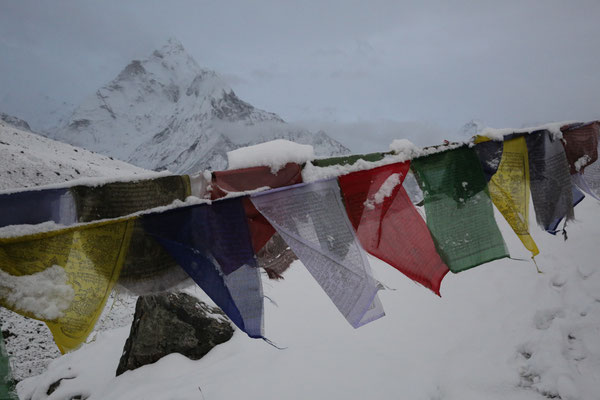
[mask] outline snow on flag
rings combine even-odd
[[[449,269],[440,258],[424,221],[413,205],[402,185],[403,181],[409,170],[409,162],[392,164],[368,170],[360,171],[340,176],[339,181],[350,220],[364,249],[371,254],[391,265],[410,278],[420,283],[439,295],[441,281]]]
[[[564,130],[563,135],[567,141],[565,145],[567,151],[572,150],[573,144],[582,141],[585,143],[585,149],[579,152],[585,154],[579,158],[580,162],[574,167],[581,166],[578,174],[573,174],[575,183],[580,189],[589,194],[596,199],[600,201],[600,161],[594,159],[594,155],[600,154],[600,122],[596,121],[591,123],[585,124],[571,130]],[[596,152],[592,148],[595,140],[596,142]],[[582,136],[579,139],[572,137],[576,135]],[[581,165],[582,161],[585,161],[585,166]],[[577,157],[578,153],[573,158]]]
[[[234,198],[215,202],[211,205],[205,204],[179,208],[160,213],[146,215],[141,218],[144,229],[158,241],[190,276],[239,328],[255,339],[263,337],[263,296],[259,270],[256,264],[241,198]]]
[[[573,204],[574,200],[573,186],[569,172],[569,166],[562,143],[557,139],[553,139],[547,130],[530,133],[525,138],[529,155],[529,168],[531,192],[537,223],[548,231],[556,231],[555,221],[564,218],[568,221],[574,218]]]
[[[529,232],[529,194],[530,190],[528,152],[524,136],[508,140],[504,141],[502,157],[498,169],[489,182],[489,189],[493,202],[527,249],[535,256],[540,253]]]
[[[56,306],[50,302],[40,304],[41,309],[23,310],[31,301],[26,297],[34,297],[48,283],[43,280],[39,282],[40,287],[29,287],[27,293],[12,293],[10,298],[0,297],[0,305],[26,316],[44,321],[48,326],[60,351],[64,353],[78,347],[87,337],[92,330],[119,275],[129,245],[133,224],[132,219],[122,219],[102,222],[25,236],[10,238],[0,238],[0,268],[6,273],[16,277],[39,273],[57,265],[65,269],[67,282],[74,290],[74,297],[69,307],[57,318],[50,319],[46,317],[48,309]]]
[[[494,218],[492,205],[483,172],[478,158],[474,150],[467,146],[412,160],[412,168],[424,194],[424,201],[427,223],[437,249],[441,257],[452,272],[457,273],[487,262],[508,256],[506,246]]]
[[[380,285],[373,277],[366,255],[358,243],[341,198],[337,178],[308,184],[301,184],[256,194],[250,198],[256,207],[267,219],[292,249],[349,323],[356,328],[383,316],[384,312],[377,296]]]

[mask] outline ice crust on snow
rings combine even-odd
[[[266,166],[270,167],[272,172],[276,173],[288,163],[293,163],[302,164],[315,158],[313,146],[300,144],[282,139],[278,139],[267,142],[241,148],[227,152],[229,165],[228,169],[237,169],[261,166]]]
[[[64,311],[70,306],[74,296],[74,290],[67,282],[67,276],[65,270],[56,264],[40,272],[31,275],[17,276],[13,276],[1,270],[0,271],[0,297],[4,299],[9,305],[19,310],[31,313],[39,318],[47,320],[53,320],[63,316]]]

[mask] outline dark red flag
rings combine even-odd
[[[276,173],[272,173],[270,167],[255,167],[235,170],[217,171],[213,172],[212,178],[211,199],[218,199],[225,196],[230,192],[237,192],[251,190],[267,186],[271,188],[281,187],[295,184],[302,183],[301,166],[295,163],[288,163]],[[263,247],[275,232],[274,228],[270,224],[258,211],[247,197],[243,199],[243,203],[252,239],[253,248],[256,254]]]

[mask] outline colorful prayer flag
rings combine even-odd
[[[401,184],[409,169],[409,162],[392,164],[368,170],[360,171],[340,176],[339,181],[350,220],[363,247],[366,251],[391,265],[410,278],[420,283],[438,295],[442,279],[449,270],[439,256],[425,222],[413,205]]]
[[[213,179],[211,191],[211,196],[212,200],[221,198],[232,192],[240,192],[257,189],[263,187],[276,188],[295,184],[302,183],[301,166],[294,163],[288,163],[276,173],[272,173],[270,167],[257,167],[213,172]],[[250,231],[254,250],[257,254],[271,237],[275,231],[265,218],[259,213],[249,199],[245,197],[243,205],[248,219],[248,224]]]
[[[573,191],[571,179],[569,172],[569,166],[562,143],[558,140],[553,140],[549,132],[545,130],[531,133],[525,136],[528,151],[531,194],[538,224],[548,231],[553,231],[552,226],[555,220],[564,218],[568,221],[574,219],[573,202]]]
[[[0,399],[7,400],[19,400],[14,392],[13,388],[11,372],[9,358],[4,346],[3,335],[0,332]]]
[[[316,159],[312,161],[312,164],[317,167],[326,167],[336,165],[353,165],[356,161],[361,160],[372,162],[380,161],[384,158],[386,154],[393,154],[391,153],[384,153],[376,152],[376,153],[342,156],[338,157],[334,157],[322,159]]]
[[[146,232],[154,237],[171,255],[190,276],[239,328],[251,337],[258,338],[263,337],[263,303],[262,284],[253,251],[241,197],[213,202],[212,205],[205,204],[179,208],[160,213],[142,216],[142,223]]]
[[[0,238],[0,269],[13,276],[29,275],[43,271],[55,265],[62,267],[66,272],[67,282],[74,290],[74,299],[62,317],[52,320],[43,319],[29,312],[12,308],[4,299],[0,299],[0,305],[32,318],[43,320],[49,327],[60,351],[64,353],[77,348],[87,337],[92,330],[119,275],[129,244],[133,223],[132,218],[103,222],[13,238]]]
[[[380,285],[373,277],[366,255],[358,243],[351,224],[347,216],[340,194],[340,190],[336,179],[329,180],[277,189],[253,195],[251,199],[254,205],[267,219],[288,244],[321,286],[342,314],[353,327],[357,328],[384,315],[377,294]]]
[[[493,202],[525,246],[534,256],[540,253],[529,232],[529,194],[530,190],[528,152],[524,136],[508,140],[504,141],[502,158],[496,174],[492,177],[489,183],[489,190]]]
[[[563,135],[563,141],[570,168],[571,175],[579,172],[584,173],[585,167],[595,162],[598,158],[598,150],[600,130],[600,122],[595,121],[581,124],[572,124],[561,128]]]
[[[437,249],[442,259],[452,272],[457,273],[487,262],[508,256],[506,246],[494,218],[492,205],[483,172],[475,151],[467,146],[412,160],[411,167],[423,191],[427,225],[430,231]]]
[[[74,200],[68,188],[60,189],[27,190],[19,192],[0,194],[0,227],[11,225],[28,224],[37,224],[49,221],[64,225],[70,225],[77,222],[76,210]]]

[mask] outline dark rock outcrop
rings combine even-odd
[[[185,293],[170,293],[144,296],[138,298],[130,335],[125,344],[123,353],[116,372],[117,376],[128,370],[132,370],[144,365],[156,362],[161,358],[172,353],[179,353],[193,360],[199,359],[209,352],[213,347],[230,339],[233,334],[233,329],[229,321],[220,309],[212,307]]]

